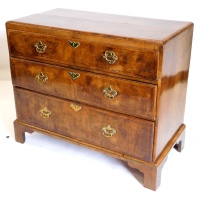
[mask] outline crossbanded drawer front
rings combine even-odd
[[[92,43],[85,42],[81,40],[74,40],[73,38],[61,37],[56,37],[47,35],[25,32],[16,31],[12,30],[8,30],[8,39],[10,47],[10,52],[11,56],[20,57],[24,57],[27,59],[38,60],[42,61],[58,63],[62,65],[62,66],[73,65],[87,69],[97,70],[103,72],[117,74],[135,78],[155,81],[157,78],[158,56],[158,52],[154,51],[139,50],[133,49],[128,49],[122,46],[106,44]]]
[[[33,90],[63,98],[80,101],[91,105],[126,114],[144,118],[146,119],[155,120],[156,98],[157,86],[144,83],[136,82],[103,75],[66,68],[28,61],[14,58],[11,58],[11,69],[13,85]]]
[[[146,161],[151,161],[152,159],[153,142],[154,132],[154,123],[150,121],[146,121],[141,119],[115,113],[81,104],[68,101],[49,96],[18,88],[14,88],[15,99],[16,103],[17,119],[28,124],[70,137],[117,152],[133,157],[139,158]]]

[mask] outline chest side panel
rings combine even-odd
[[[190,60],[193,30],[193,24],[187,28],[187,29],[170,40],[164,45],[163,57],[162,62],[163,62],[162,69],[162,76],[158,90],[159,94],[158,99],[158,123],[156,126],[157,132],[156,145],[154,159],[155,160],[159,155],[172,137],[183,123],[185,106],[187,85]]]

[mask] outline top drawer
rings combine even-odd
[[[47,62],[51,62],[58,63],[64,66],[70,65],[80,67],[87,69],[97,70],[102,71],[108,73],[118,74],[139,79],[153,80],[157,80],[158,55],[157,51],[138,50],[134,49],[126,48],[122,46],[116,45],[93,43],[87,42],[80,40],[74,40],[73,38],[65,37],[56,37],[48,35],[26,32],[17,31],[13,30],[8,30],[8,39],[10,47],[10,52],[11,56],[22,57],[29,59],[36,60],[41,60]],[[117,39],[116,42],[117,45]]]

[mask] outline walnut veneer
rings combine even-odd
[[[185,127],[183,123],[188,74],[192,40],[193,24],[189,22],[182,22],[113,15],[62,9],[56,9],[50,11],[7,22],[6,25],[10,58],[11,73],[14,90],[17,118],[14,122],[16,141],[21,143],[25,142],[25,131],[30,133],[36,131],[72,142],[107,154],[125,161],[132,167],[141,171],[144,175],[144,186],[155,191],[161,182],[161,171],[170,150],[174,147],[180,152],[184,147]]]

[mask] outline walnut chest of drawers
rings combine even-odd
[[[14,122],[16,142],[25,143],[25,131],[30,133],[36,131],[72,142],[107,154],[126,161],[130,166],[139,170],[144,174],[144,186],[150,189],[156,190],[160,183],[161,170],[171,148],[175,147],[179,152],[184,148],[184,142],[185,126],[183,122],[190,57],[193,28],[193,24],[189,22],[170,21],[123,16],[59,9],[50,11],[7,22],[6,25],[10,58],[11,72],[15,98],[17,118]]]

